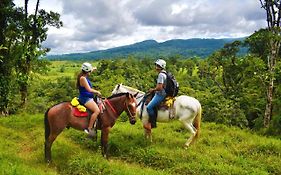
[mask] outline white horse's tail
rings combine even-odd
[[[199,137],[200,131],[201,118],[202,114],[202,109],[200,104],[198,111],[198,112],[194,120],[193,126],[197,129],[195,130],[197,130],[195,135],[194,138],[195,139]]]

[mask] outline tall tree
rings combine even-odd
[[[267,59],[268,74],[269,76],[267,86],[267,102],[264,117],[264,126],[268,128],[272,116],[273,102],[274,84],[276,72],[275,71],[276,64],[278,60],[278,56],[280,47],[281,39],[280,35],[281,30],[280,26],[281,14],[281,4],[280,0],[260,0],[261,5],[263,9],[265,9],[267,17],[267,28],[271,35],[270,36],[268,45],[269,45],[270,50],[268,54]]]
[[[42,42],[46,40],[47,36],[48,27],[53,26],[58,28],[62,26],[62,22],[60,20],[60,16],[58,13],[48,12],[39,9],[39,0],[37,0],[35,13],[28,14],[28,0],[25,0],[25,4],[24,8],[15,7],[14,3],[10,0],[0,0],[0,95],[0,114],[8,114],[10,101],[15,101],[13,96],[15,89],[19,88],[21,96],[22,104],[25,104],[27,95],[27,90],[29,83],[30,76],[32,72],[41,71],[42,67],[46,66],[45,61],[39,58],[50,50],[41,46]],[[12,87],[12,83],[17,86]]]
[[[42,48],[41,43],[46,40],[47,36],[47,26],[53,26],[58,28],[62,26],[62,22],[59,20],[60,14],[51,12],[49,13],[44,10],[39,10],[40,0],[37,0],[35,9],[34,14],[29,15],[28,10],[28,4],[29,0],[25,0],[25,4],[23,24],[23,31],[22,40],[24,41],[23,46],[23,50],[22,55],[18,59],[17,69],[16,69],[18,77],[18,81],[20,90],[21,98],[21,104],[24,106],[26,102],[27,98],[28,87],[30,76],[31,71],[35,69],[35,65],[39,62],[38,58],[46,53],[49,49]]]
[[[0,114],[4,115],[8,114],[8,110],[7,109],[9,101],[9,98],[8,98],[11,87],[11,81],[10,81],[12,70],[12,65],[10,57],[9,58],[8,45],[9,43],[6,36],[7,34],[7,28],[12,15],[14,17],[13,12],[14,13],[12,0],[0,0],[0,95]]]

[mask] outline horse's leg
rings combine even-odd
[[[49,125],[48,115],[49,109],[48,109],[45,114],[44,120],[45,130],[45,149],[44,147],[45,155],[45,161],[48,163],[52,162],[51,161],[51,149],[52,141],[51,143],[49,138],[51,137],[50,123]]]
[[[46,139],[45,144],[45,158],[46,162],[50,163],[51,161],[51,148],[53,143],[59,134],[62,132],[64,128],[58,128],[60,129],[54,132],[51,131],[51,132],[48,138]]]
[[[102,127],[101,137],[102,153],[102,155],[106,158],[108,158],[108,142],[110,127],[104,127],[103,129]]]
[[[45,161],[48,163],[52,162],[51,161],[51,145],[46,139],[45,144],[45,150],[44,148],[45,152]]]
[[[188,129],[188,130],[191,134],[191,136],[190,136],[185,144],[186,149],[188,146],[189,148],[189,146],[193,141],[196,134],[196,128],[193,127],[192,122],[188,122],[187,121],[183,122],[183,123],[186,129]]]
[[[148,121],[146,124],[143,124],[145,138],[150,140],[151,143],[152,141],[152,136],[151,129],[151,125]]]
[[[51,161],[51,150],[52,144],[54,141],[56,137],[57,136],[53,136],[51,134],[48,138],[47,140],[46,138],[45,145],[45,161],[48,163],[52,162]]]

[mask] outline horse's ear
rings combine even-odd
[[[128,92],[126,92],[126,97],[130,97],[131,94]]]
[[[136,97],[137,97],[137,96],[139,92],[138,92],[132,96]]]

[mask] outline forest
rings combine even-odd
[[[263,119],[266,102],[266,81],[267,74],[265,61],[253,54],[249,54],[244,56],[236,56],[239,50],[240,40],[226,45],[206,59],[194,58],[178,59],[177,56],[165,58],[167,62],[167,70],[173,73],[180,85],[179,95],[183,94],[197,98],[203,106],[203,121],[219,123],[244,128],[249,128],[258,131],[262,131],[268,134],[280,136],[281,116],[281,112],[278,107],[281,104],[280,97],[281,90],[278,85],[280,82],[280,76],[276,76],[276,89],[274,93],[274,104],[272,120],[268,129],[264,131]],[[16,81],[11,81],[11,91],[8,97],[14,103],[9,103],[6,109],[11,114],[26,111],[33,113],[44,113],[48,107],[60,102],[70,100],[79,94],[75,86],[76,76],[80,71],[81,65],[84,61],[57,61],[39,60],[44,62],[46,66],[40,73],[31,73],[28,82],[28,94],[26,104],[22,105],[22,100],[19,87]],[[97,67],[97,71],[92,74],[90,78],[93,82],[95,88],[101,91],[104,97],[110,96],[115,85],[119,83],[136,88],[145,92],[150,88],[154,86],[154,82],[157,75],[154,69],[154,62],[156,58],[149,58],[137,59],[133,57],[113,59],[108,59],[90,62]],[[280,75],[280,68],[276,67],[277,71],[277,75]]]
[[[275,29],[275,21],[271,22],[267,29],[261,29],[243,40],[239,40],[228,43],[204,59],[197,57],[183,57],[176,54],[172,56],[165,56],[161,55],[149,57],[150,56],[137,57],[133,55],[117,57],[113,59],[100,59],[91,62],[99,69],[91,77],[96,88],[100,90],[104,96],[109,96],[115,85],[119,83],[136,88],[146,92],[154,84],[155,74],[153,68],[155,60],[161,57],[167,61],[167,70],[174,74],[180,85],[179,95],[183,94],[195,97],[202,103],[204,111],[203,121],[213,122],[261,131],[267,134],[280,136],[281,125],[280,96],[281,91],[280,87],[280,52],[279,35]],[[6,0],[1,5],[1,18],[0,45],[1,91],[0,110],[2,116],[28,111],[33,113],[43,112],[50,106],[61,101],[69,100],[78,94],[75,88],[75,77],[83,61],[91,61],[88,59],[64,62],[55,62],[42,58],[50,49],[42,47],[42,42],[46,40],[49,26],[60,28],[63,24],[58,13],[50,12],[38,8],[40,0],[38,1],[34,14],[27,11],[28,2],[27,0],[25,8],[15,7],[12,1]],[[263,7],[269,12],[275,4],[265,3]],[[248,54],[239,54],[241,48],[248,48]],[[57,74],[53,68],[57,63],[60,67]],[[276,14],[273,10],[272,15]]]

